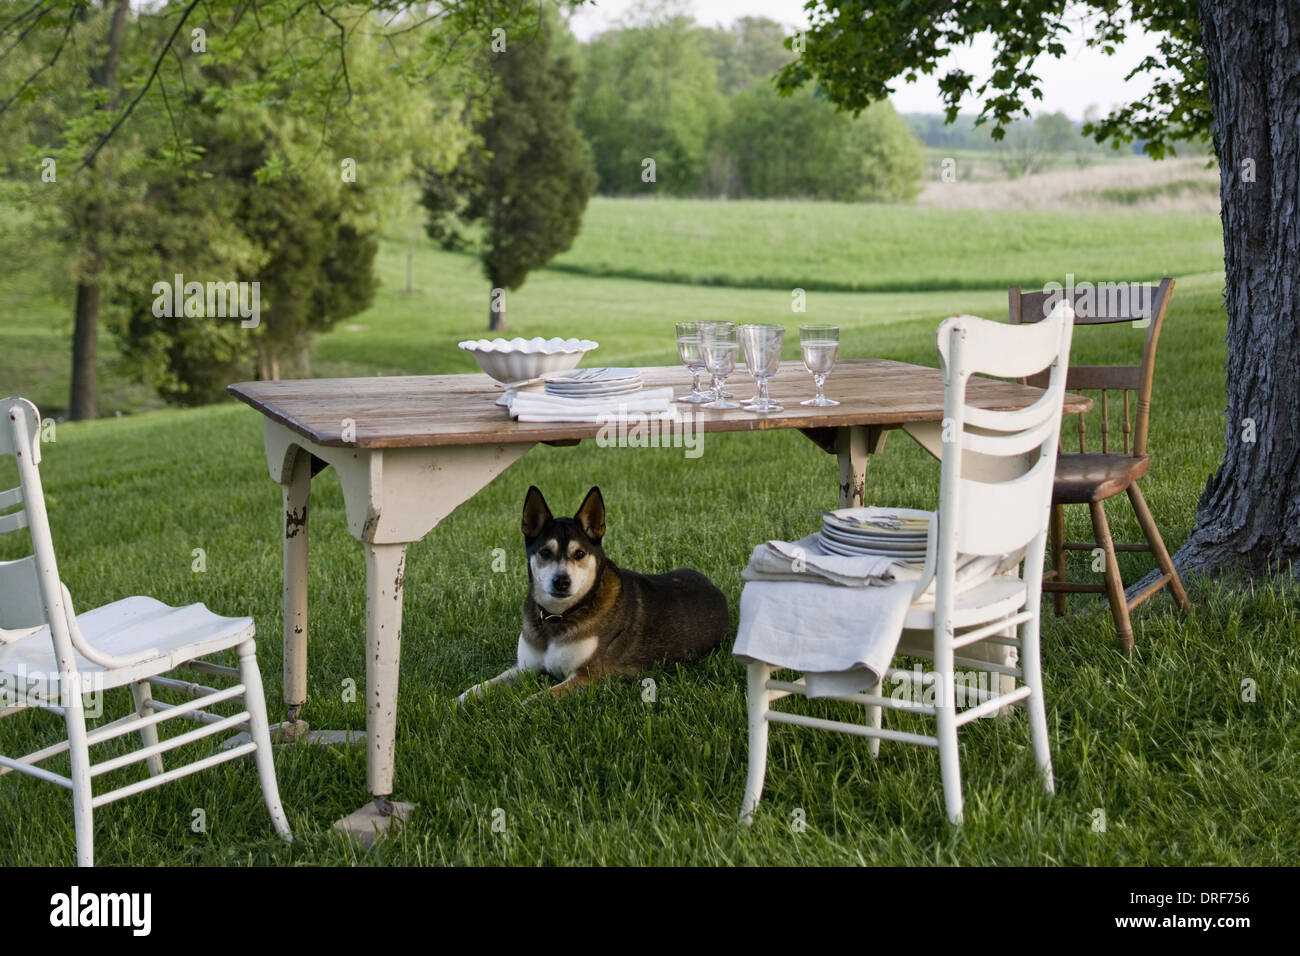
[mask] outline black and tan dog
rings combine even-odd
[[[522,524],[530,578],[515,666],[496,677],[470,688],[457,699],[460,703],[496,684],[515,681],[526,672],[547,672],[563,680],[550,689],[558,697],[607,676],[642,676],[656,664],[693,660],[722,642],[730,627],[726,597],[703,574],[687,568],[656,575],[645,575],[620,569],[604,553],[601,542],[605,532],[605,508],[599,488],[592,488],[573,518],[554,518],[539,489],[531,486],[524,502]]]

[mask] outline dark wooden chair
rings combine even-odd
[[[1078,414],[1078,452],[1058,453],[1050,527],[1053,568],[1044,574],[1044,590],[1053,593],[1056,614],[1065,614],[1067,593],[1107,593],[1121,650],[1128,652],[1134,647],[1130,612],[1167,585],[1181,610],[1191,606],[1137,482],[1150,471],[1150,459],[1146,452],[1157,341],[1175,281],[1167,276],[1156,287],[1123,285],[1115,292],[1105,284],[1091,290],[1073,290],[1076,312],[1075,326],[1144,322],[1146,333],[1139,366],[1069,366],[1067,384],[1071,391],[1100,391],[1100,451],[1087,451],[1085,415]],[[1116,556],[1117,552],[1143,551],[1152,553],[1162,573],[1151,585],[1127,600]],[[1145,538],[1144,544],[1113,543],[1103,502],[1126,492]],[[1009,288],[1010,323],[1017,324],[1041,321],[1062,292],[1022,292],[1019,286]],[[1105,584],[1070,582],[1066,575],[1066,551],[1091,551],[1099,546],[1105,553]],[[1089,505],[1095,541],[1088,542],[1065,541],[1064,505],[1085,503]],[[1109,392],[1123,392],[1122,451],[1112,449]],[[1130,423],[1130,393],[1136,393],[1136,423]],[[1025,379],[1029,384],[1046,385],[1045,374]]]

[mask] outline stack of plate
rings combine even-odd
[[[547,376],[544,380],[546,394],[550,396],[589,401],[630,394],[642,390],[643,382],[639,371],[634,368],[584,368]]]
[[[851,557],[866,555],[885,556],[912,563],[924,563],[928,525],[932,516],[930,512],[895,508],[862,507],[842,509],[825,514],[819,538],[820,546],[828,553]]]

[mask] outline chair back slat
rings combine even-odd
[[[12,532],[27,527],[28,525],[27,515],[24,509],[4,515],[0,515],[0,534]]]
[[[1070,368],[1066,389],[1073,391],[1088,390],[1138,390],[1141,384],[1141,366],[1079,366]]]
[[[963,446],[966,451],[992,457],[1010,457],[1027,454],[1036,449],[1042,444],[1050,430],[1059,428],[1059,424],[1054,420],[1048,419],[1013,433],[1004,433],[991,430],[967,426],[962,437]]]
[[[14,457],[17,463],[23,509],[0,518],[0,531],[13,531],[6,520],[22,515],[20,527],[28,527],[33,554],[25,559],[0,563],[0,625],[8,629],[48,624],[61,674],[76,674],[73,638],[68,620],[69,608],[65,600],[66,590],[60,581],[38,465],[40,460],[40,418],[36,407],[24,398],[0,399],[0,453]],[[40,617],[34,612],[39,603]]]
[[[1076,308],[1076,325],[1102,325],[1128,322],[1145,329],[1141,362],[1137,365],[1070,367],[1067,388],[1072,391],[1101,391],[1101,401],[1098,406],[1102,452],[1109,452],[1110,426],[1107,390],[1122,391],[1124,416],[1122,426],[1124,454],[1145,456],[1148,435],[1156,346],[1175,281],[1167,276],[1157,284],[1117,283],[1080,283],[1068,296],[1065,290],[1023,292],[1018,285],[1009,288],[1009,316],[1011,325],[1039,323],[1056,302],[1071,298]],[[1077,429],[1080,452],[1087,452],[1087,426],[1084,413],[1079,413]],[[1027,383],[1042,387],[1045,377],[1041,374],[1024,378]],[[1136,414],[1130,419],[1130,392],[1137,394]]]
[[[1109,418],[1108,397],[1109,391],[1105,389],[1101,389],[1101,440],[1103,453],[1108,453],[1109,449],[1109,439],[1110,425]]]
[[[963,341],[963,361],[968,368],[977,370],[981,374],[1005,378],[1018,378],[1049,369],[1057,355],[1060,328],[1057,322],[1041,322],[1027,328],[1013,329],[1005,325],[969,315],[960,315],[947,320],[941,327],[941,332],[946,327],[952,330],[965,321],[968,327],[980,329],[978,335],[966,337]],[[951,342],[941,340],[940,351],[946,356]]]
[[[46,625],[45,611],[40,596],[39,578],[34,555],[29,555],[16,560],[0,562],[0,630],[19,630]]]
[[[1125,390],[1123,393],[1123,409],[1124,413],[1123,422],[1123,430],[1124,454],[1130,454],[1130,443],[1131,433],[1129,391]]]
[[[1161,288],[1150,284],[1105,282],[1092,283],[1082,282],[1067,290],[1060,288],[1021,293],[1019,297],[1019,317],[1013,324],[1031,324],[1046,318],[1059,302],[1069,299],[1075,310],[1075,326],[1144,322],[1153,318],[1158,307]]]
[[[1013,554],[1022,549],[1046,527],[1046,515],[1055,475],[1055,455],[1050,458],[1040,456],[1033,467],[1015,479],[997,483],[962,480],[961,507],[956,516],[956,553],[964,555],[992,555]]]

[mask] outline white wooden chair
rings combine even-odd
[[[866,723],[847,723],[774,710],[771,705],[783,697],[805,694],[804,680],[772,680],[772,664],[748,663],[749,770],[741,818],[750,822],[764,786],[769,723],[783,723],[868,737],[873,757],[881,739],[938,748],[947,815],[953,823],[961,823],[963,806],[957,739],[957,728],[1014,704],[1026,706],[1035,758],[1046,793],[1054,792],[1040,663],[1039,640],[1041,584],[1074,312],[1062,302],[1042,324],[1014,327],[969,316],[952,317],[940,326],[938,340],[945,381],[945,414],[939,511],[930,525],[924,569],[906,619],[898,653],[934,661],[928,673],[891,668],[882,678],[909,684],[913,692],[899,699],[883,694],[880,682],[869,692],[836,698],[865,706]],[[965,404],[966,381],[976,372],[1013,379],[1050,369],[1046,391],[1033,405],[1014,411],[987,411]],[[955,573],[959,555],[1006,556],[1000,573],[970,590],[958,593]],[[934,717],[938,731],[933,735],[883,729],[882,708]],[[999,678],[988,691],[963,684],[965,710],[958,711],[956,666],[1018,679]],[[996,664],[998,644],[1018,650],[1019,664]]]
[[[93,811],[107,804],[247,754],[254,755],[265,800],[276,832],[288,842],[292,835],[280,801],[273,763],[265,700],[255,653],[253,619],[219,617],[200,604],[175,609],[148,597],[134,596],[77,615],[68,590],[59,579],[38,468],[40,457],[40,420],[36,408],[25,399],[0,400],[0,453],[17,458],[20,486],[0,493],[0,534],[29,528],[32,555],[0,564],[0,718],[34,706],[65,718],[68,739],[19,758],[0,756],[0,775],[15,770],[72,790],[78,865],[93,866]],[[136,712],[88,731],[83,696],[125,686],[131,687]],[[164,769],[162,754],[198,740],[246,729],[249,739],[185,765]],[[100,775],[141,762],[146,764],[149,776],[97,795],[92,782]],[[91,764],[90,749],[133,732],[140,733],[141,748]],[[236,680],[234,686],[218,689],[160,676],[179,667]],[[159,741],[158,725],[178,717],[200,724],[197,729]],[[233,648],[238,651],[239,669],[211,664],[198,658]],[[70,777],[37,765],[63,752],[69,752]],[[176,705],[152,699],[151,688],[165,688],[192,698]],[[229,716],[208,712],[207,707],[242,698],[243,709]]]

